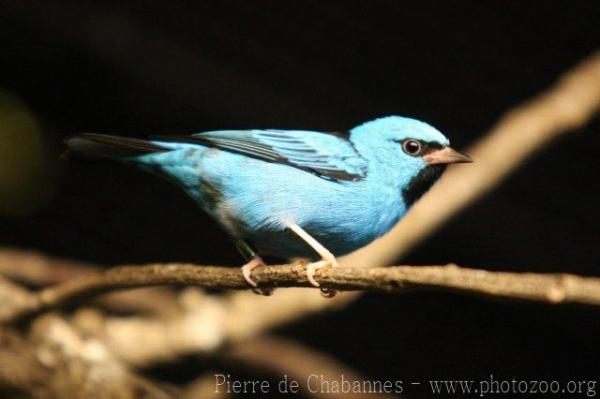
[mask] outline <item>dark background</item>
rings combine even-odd
[[[430,122],[448,135],[456,148],[463,148],[487,131],[504,111],[538,93],[600,44],[600,7],[597,2],[489,2],[309,1],[295,2],[189,1],[62,1],[0,0],[0,90],[20,107],[27,107],[38,123],[43,149],[39,168],[17,179],[19,188],[0,190],[4,206],[0,215],[0,245],[36,249],[54,255],[107,264],[138,262],[175,261],[238,265],[242,261],[225,236],[184,194],[161,179],[113,165],[89,165],[57,161],[64,135],[81,131],[108,132],[137,137],[153,134],[185,134],[209,129],[258,127],[345,130],[365,120],[391,114],[411,116]],[[600,312],[592,307],[540,305],[486,300],[441,293],[416,293],[399,296],[368,294],[344,310],[296,322],[280,331],[333,355],[372,379],[489,378],[490,373],[500,378],[598,379],[599,361]],[[600,275],[600,161],[599,118],[544,149],[502,185],[452,221],[402,260],[412,265],[449,262],[497,270],[565,272]],[[210,363],[189,359],[185,367],[169,365],[150,371],[166,380],[179,381],[195,377]],[[27,141],[0,126],[4,154],[30,156]],[[232,371],[253,376],[251,370]],[[19,177],[21,166],[11,171]]]

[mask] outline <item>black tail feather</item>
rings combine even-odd
[[[168,149],[146,140],[124,137],[102,134],[88,133],[84,133],[68,137],[64,143],[70,148],[62,154],[62,158],[72,158],[93,159],[100,160],[104,159],[108,160],[141,155],[151,153],[168,151]]]

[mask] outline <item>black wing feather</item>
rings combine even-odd
[[[337,181],[355,181],[365,177],[366,173],[366,162],[356,151],[350,141],[338,134],[330,135],[325,133],[275,130],[248,130],[246,131],[218,131],[201,133],[190,136],[167,136],[154,138],[160,141],[173,141],[204,145],[234,152],[247,156],[271,162],[276,162],[292,166],[314,174],[325,179]]]
[[[116,159],[125,157],[136,156],[151,153],[168,151],[169,149],[146,140],[103,134],[87,133],[70,136],[64,142],[69,148],[63,157],[69,157],[73,156],[86,159]]]

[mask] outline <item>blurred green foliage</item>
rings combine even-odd
[[[57,160],[50,156],[48,149],[48,138],[44,134],[36,117],[23,101],[9,91],[0,88],[0,216],[20,216],[30,214],[47,202],[56,189],[57,183]]]

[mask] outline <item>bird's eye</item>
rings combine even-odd
[[[402,144],[403,150],[409,155],[414,156],[418,155],[421,151],[422,147],[422,145],[419,141],[412,139],[407,139],[409,140],[405,140]]]

